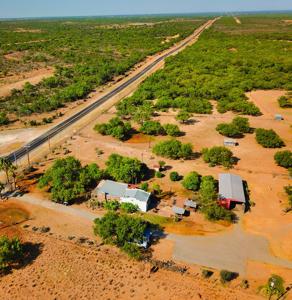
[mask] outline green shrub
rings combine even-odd
[[[195,191],[199,190],[201,180],[201,176],[196,172],[192,172],[185,176],[183,181],[182,182],[183,187],[189,190]]]
[[[104,174],[99,168],[96,164],[92,164],[82,167],[80,161],[73,157],[69,156],[67,158],[61,159],[56,160],[52,166],[48,169],[46,171],[43,176],[39,178],[38,185],[39,188],[49,187],[52,199],[54,201],[62,203],[69,203],[81,196],[95,186],[97,182],[103,178]]]
[[[292,108],[292,97],[282,96],[278,98],[278,102],[280,107],[283,108]]]
[[[233,155],[232,151],[225,147],[221,146],[214,146],[216,147],[202,149],[203,159],[203,160],[211,166],[221,165],[227,168],[231,168],[234,163]]]
[[[179,141],[174,139],[171,140],[163,141],[156,144],[153,148],[153,153],[160,156],[173,159],[178,159],[182,158],[185,159],[189,159],[191,156],[193,152],[192,151],[192,145],[190,144],[183,144]]]
[[[164,174],[159,171],[156,171],[155,173],[155,177],[159,178],[163,178],[164,176]]]
[[[129,257],[134,258],[132,259],[140,260],[142,256],[141,254],[141,250],[138,245],[137,245],[133,243],[125,243],[122,248],[123,251],[129,255]]]
[[[176,119],[177,120],[181,122],[181,123],[185,123],[189,121],[189,120],[192,116],[193,115],[185,110],[182,110],[177,114]]]
[[[236,215],[232,212],[226,209],[214,202],[215,203],[208,203],[207,205],[203,205],[201,209],[207,220],[211,221],[215,221],[224,220],[230,222],[231,222],[234,220],[235,216]]]
[[[96,124],[94,128],[94,130],[98,132],[103,135],[109,135],[113,136],[113,137],[123,141],[129,139],[132,130],[131,125],[129,122],[123,122],[121,119],[117,118],[112,118],[108,123]]]
[[[220,278],[222,283],[229,282],[238,277],[238,273],[233,272],[225,270],[221,270],[220,273]]]
[[[102,217],[94,220],[94,233],[102,238],[103,242],[113,244],[117,246],[127,253],[130,256],[134,258],[140,258],[141,252],[137,244],[138,243],[143,241],[144,233],[146,229],[150,224],[140,218],[128,215],[120,214],[111,211]]]
[[[111,177],[117,181],[121,181],[127,183],[136,183],[141,181],[145,177],[148,170],[147,166],[143,163],[137,159],[133,158],[126,157],[116,154],[111,154],[106,162],[106,167],[107,165],[106,171]]]
[[[122,211],[126,212],[127,213],[134,213],[138,211],[139,209],[139,207],[138,206],[131,203],[121,203],[120,207]]]
[[[181,135],[181,132],[178,126],[174,124],[165,124],[163,127],[166,134],[173,137],[177,137]]]
[[[11,239],[10,239],[6,236],[1,236],[0,239],[0,271],[4,270],[21,259],[22,259],[24,254],[23,251],[23,247],[19,239],[20,238],[15,237]]]
[[[267,296],[271,299],[274,294],[277,298],[277,299],[281,299],[278,297],[281,297],[285,292],[284,282],[283,278],[277,275],[273,274],[265,285],[260,287],[259,290],[264,293],[263,294]]]
[[[215,200],[217,197],[216,186],[216,182],[213,176],[203,176],[201,180],[200,188],[199,192],[200,198],[204,203]]]
[[[178,181],[182,178],[181,177],[178,172],[174,171],[170,173],[170,180],[176,182],[174,181]]]
[[[236,126],[232,124],[222,123],[217,125],[216,130],[217,131],[222,135],[229,137],[240,137],[241,135],[241,133]]]
[[[103,202],[103,207],[107,210],[113,211],[117,211],[120,207],[120,203],[119,202],[115,200],[110,200],[112,201],[107,201]]]
[[[143,123],[139,130],[141,132],[148,135],[164,135],[165,133],[164,129],[160,123],[156,121],[147,121]]]
[[[290,150],[286,150],[284,151],[280,151],[275,154],[274,157],[275,160],[278,165],[283,167],[286,168],[291,168],[292,166],[292,152]]]
[[[284,143],[282,140],[273,129],[268,130],[260,128],[259,128],[257,129],[256,130],[256,138],[257,142],[265,148],[280,148],[286,145]]]
[[[0,112],[0,126],[9,124],[9,119],[6,114],[5,112]]]
[[[202,277],[206,279],[210,278],[214,273],[213,271],[205,269],[203,269],[202,272]]]
[[[238,116],[233,119],[232,124],[242,133],[249,133],[251,130],[248,118],[240,117]]]
[[[152,186],[152,189],[154,193],[154,194],[159,195],[162,193],[162,190],[160,186],[161,185],[155,184]]]
[[[149,187],[149,184],[146,182],[144,182],[140,185],[140,189],[145,190],[143,191],[148,191]]]
[[[249,133],[251,130],[248,118],[240,117],[235,117],[230,124],[226,123],[222,123],[217,125],[216,130],[221,134],[228,137],[241,137],[243,133]]]
[[[290,207],[292,207],[292,186],[290,185],[289,186],[285,186],[284,189],[284,190],[286,193],[288,197],[288,202]]]

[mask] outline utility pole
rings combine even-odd
[[[30,167],[30,158],[29,151],[30,145],[25,145],[27,157],[28,163],[28,167]]]
[[[51,153],[51,145],[50,140],[50,136],[48,136],[48,140],[49,150]]]

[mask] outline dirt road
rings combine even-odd
[[[94,214],[87,211],[68,206],[66,206],[50,201],[38,199],[38,198],[32,195],[27,194],[22,196],[15,199],[15,200],[26,203],[39,206],[62,213],[68,214],[74,216],[92,221],[97,218],[101,216],[100,215]]]
[[[242,275],[246,275],[246,266],[249,261],[255,261],[286,268],[292,269],[292,262],[287,260],[281,259],[276,257],[271,254],[268,241],[262,236],[248,233],[243,231],[241,223],[235,225],[233,231],[211,236],[180,236],[171,234],[167,237],[175,242],[174,251],[173,256],[176,260],[200,265],[217,269],[225,269],[237,272]]]
[[[173,258],[178,261],[190,263],[217,269],[227,269],[245,276],[247,261],[256,261],[292,269],[292,262],[287,260],[281,259],[274,256],[270,253],[268,241],[264,237],[244,232],[241,223],[235,225],[233,230],[221,234],[209,236],[189,236],[169,234],[166,238],[174,242],[174,247]],[[16,200],[26,203],[39,206],[62,213],[91,221],[100,216],[78,208],[69,207],[49,201],[39,199],[32,195],[28,194],[18,198]]]

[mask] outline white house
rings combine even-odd
[[[110,199],[115,199],[120,200],[121,203],[131,203],[138,206],[141,211],[145,212],[149,209],[150,197],[151,194],[143,190],[134,188],[129,188],[128,184],[122,183],[117,182],[109,180],[102,180],[94,192],[95,196],[102,197],[107,200]]]

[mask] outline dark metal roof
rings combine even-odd
[[[243,183],[241,177],[237,175],[226,173],[224,174],[219,174],[219,195],[220,199],[232,199],[239,202],[244,203],[246,202],[246,200],[244,192]]]

